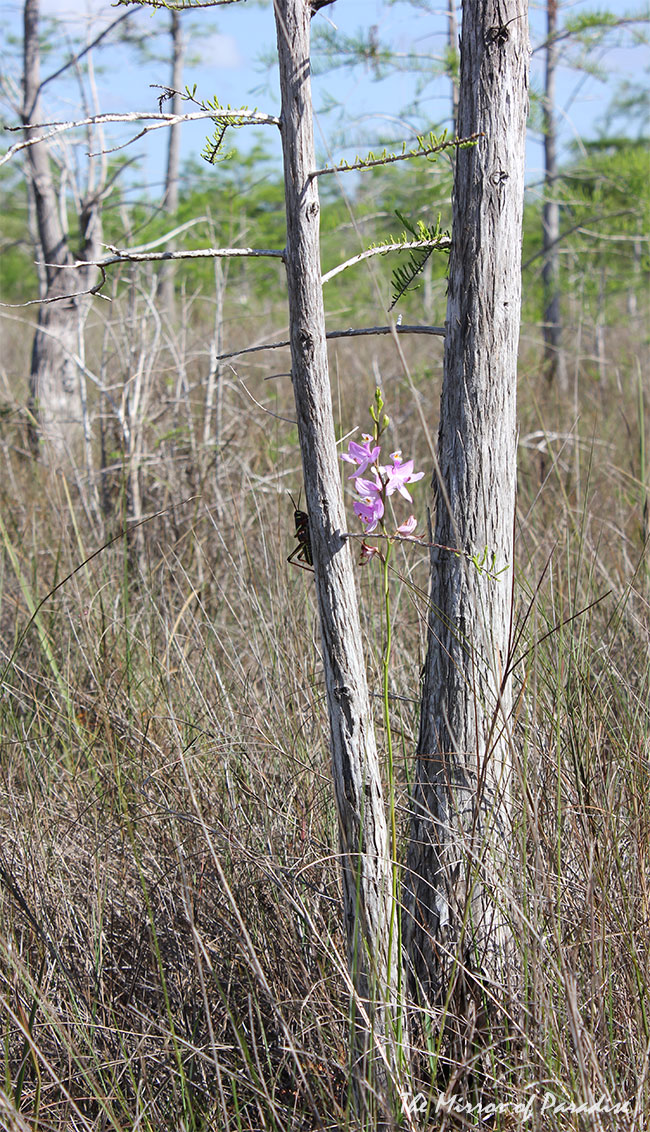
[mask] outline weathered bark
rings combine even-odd
[[[456,0],[448,0],[448,42],[450,66],[453,66],[453,60],[458,50],[458,25],[456,15]],[[453,70],[450,77],[451,81],[452,115],[452,132],[458,136],[459,93],[459,83],[457,73]]]
[[[313,137],[309,49],[311,9],[308,0],[276,0],[275,7],[282,102],[281,129],[283,150],[287,225],[286,265],[288,285],[292,370],[321,627],[322,650],[331,733],[332,764],[339,823],[345,924],[349,970],[361,1008],[357,1007],[356,1070],[359,1103],[372,1103],[368,1082],[381,1082],[382,1071],[370,1041],[386,1041],[390,1061],[395,1044],[398,974],[397,929],[391,930],[391,861],[379,765],[367,688],[351,548],[341,533],[346,529],[332,412],[326,343],[319,246],[319,202],[317,180],[309,175],[316,168]],[[374,1037],[362,1019],[367,1011]]]
[[[547,0],[547,34],[545,80],[545,90],[543,110],[544,148],[545,167],[544,174],[543,239],[543,267],[542,271],[544,302],[543,326],[545,366],[546,375],[549,382],[556,381],[561,391],[566,392],[567,386],[566,360],[562,347],[562,331],[560,305],[559,255],[560,215],[557,197],[557,126],[555,105],[556,101],[557,36],[557,0]]]
[[[179,183],[181,124],[177,123],[169,128],[167,164],[164,195],[162,205],[163,211],[172,216],[177,212],[179,197]],[[172,43],[172,67],[170,88],[175,92],[172,100],[170,113],[180,115],[183,109],[181,95],[185,53],[185,43],[182,33],[180,12],[173,9],[170,13],[170,31]],[[173,318],[175,311],[175,300],[174,285],[175,263],[169,262],[161,264],[159,273],[158,292],[162,305]],[[167,251],[176,251],[176,241],[169,241],[166,246]]]
[[[448,992],[456,958],[460,993],[480,994],[483,974],[503,986],[511,950],[507,907],[510,816],[509,682],[504,678],[509,646],[516,469],[516,380],[520,309],[520,271],[528,60],[527,0],[463,0],[459,136],[482,135],[477,146],[457,152],[437,476],[434,481],[437,503],[434,543],[463,550],[462,556],[434,548],[431,561],[431,600],[405,894],[405,939],[416,986],[431,1002]],[[483,557],[487,547],[487,560],[481,570],[470,560]],[[494,554],[496,571],[508,565],[505,573],[487,572]]]
[[[48,462],[60,464],[68,462],[83,439],[83,408],[79,377],[80,338],[89,307],[88,297],[76,294],[92,285],[94,269],[75,270],[66,232],[63,226],[46,143],[30,146],[26,151],[28,172],[34,204],[40,257],[44,264],[45,289],[40,298],[48,300],[40,306],[32,353],[30,380],[31,431],[34,445]],[[39,38],[39,0],[24,0],[24,87],[23,124],[32,127],[39,122],[40,51]],[[99,229],[99,199],[98,195],[84,202],[80,217],[82,257],[94,258],[101,237]],[[34,138],[35,129],[25,131],[28,138]]]

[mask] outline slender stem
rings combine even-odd
[[[398,1051],[402,1052],[403,1022],[402,999],[402,929],[399,902],[399,877],[396,808],[396,792],[392,735],[389,710],[389,673],[392,642],[392,623],[391,619],[389,561],[393,544],[388,540],[386,546],[386,552],[383,558],[383,582],[384,612],[386,631],[384,651],[382,660],[383,678],[383,711],[387,750],[389,811],[390,825],[390,847],[392,890],[389,936],[389,962],[393,952],[392,944],[395,931],[397,932],[397,1009],[396,1014]]]

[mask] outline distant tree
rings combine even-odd
[[[183,74],[186,46],[182,28],[181,13],[175,9],[171,9],[170,15],[171,61],[170,88],[171,112],[176,115],[182,114],[183,105],[181,93],[183,88]],[[165,213],[174,217],[178,211],[179,193],[180,151],[182,124],[179,122],[169,128],[167,159],[164,192],[162,207]],[[173,317],[174,311],[174,263],[161,264],[158,282],[158,291],[162,304]],[[173,251],[177,245],[175,241],[168,241],[167,245],[168,251]]]
[[[543,244],[543,265],[542,272],[544,292],[543,331],[545,347],[545,362],[547,377],[550,382],[555,380],[562,391],[567,389],[566,357],[561,344],[562,332],[560,310],[559,258],[560,212],[557,196],[557,130],[556,107],[556,77],[558,53],[557,34],[558,0],[547,0],[547,33],[544,100],[543,108],[544,163]]]
[[[85,419],[83,369],[83,329],[90,306],[89,292],[98,276],[95,267],[74,268],[75,259],[96,260],[101,240],[101,207],[107,183],[107,168],[104,160],[99,167],[90,160],[86,185],[77,202],[78,246],[74,256],[66,221],[66,200],[60,198],[49,145],[41,128],[41,92],[47,80],[41,81],[40,9],[38,0],[25,0],[24,12],[22,121],[26,140],[31,143],[25,151],[28,183],[33,202],[42,284],[30,369],[30,404],[33,445],[46,461],[58,464],[69,462],[84,437]],[[72,57],[57,74],[75,65],[83,55],[84,51]],[[112,29],[129,15],[125,12],[111,24]]]
[[[568,383],[565,352],[562,345],[562,326],[560,268],[561,241],[560,218],[562,191],[558,168],[558,114],[556,88],[557,71],[560,66],[602,78],[607,77],[594,57],[597,51],[602,54],[621,39],[638,36],[640,27],[649,18],[645,12],[621,16],[605,9],[575,11],[571,8],[564,21],[560,22],[560,0],[546,0],[546,38],[539,48],[545,51],[545,83],[542,104],[543,115],[542,126],[544,145],[544,196],[542,220],[543,246],[543,327],[545,370],[549,382],[556,382],[561,391],[566,392]]]
[[[582,317],[589,316],[594,326],[595,350],[601,381],[605,381],[607,368],[607,327],[619,324],[624,311],[633,318],[639,313],[639,299],[648,311],[647,283],[650,266],[650,182],[648,178],[648,140],[612,136],[599,138],[582,146],[580,154],[562,169],[566,201],[564,206],[565,234],[563,241],[563,286],[570,293],[579,295]]]

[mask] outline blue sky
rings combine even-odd
[[[255,106],[272,114],[278,111],[276,70],[265,68],[260,59],[273,50],[275,33],[271,6],[244,2],[190,13],[183,17],[194,28],[185,82],[197,85],[197,96],[218,96],[222,104]],[[353,150],[371,147],[380,140],[412,137],[418,123],[401,112],[412,102],[413,80],[408,72],[375,83],[367,66],[318,76],[314,81],[314,98],[321,149],[331,146],[335,156],[350,155],[341,142],[351,142]],[[314,17],[314,25],[335,26],[341,34],[353,34],[361,28],[375,27],[378,39],[399,53],[412,50],[436,56],[444,49],[446,33],[445,0],[440,0],[440,11],[430,13],[405,2],[389,4],[382,0],[340,0]],[[170,18],[165,11],[142,10],[135,18],[161,59],[139,60],[124,48],[97,53],[97,84],[101,109],[120,112],[157,109],[157,93],[149,84],[169,82],[169,66],[163,61],[169,39],[163,34]],[[559,73],[558,104],[563,117],[562,140],[566,144],[575,137],[591,137],[619,79],[642,76],[650,62],[648,46],[614,48],[589,60],[602,65],[610,77],[606,83],[565,68]],[[60,21],[60,43],[77,41],[88,25],[95,33],[122,11],[101,0],[41,0],[43,14],[55,15]],[[165,131],[158,131],[146,142],[138,141],[132,151],[143,155],[142,174],[153,190],[164,169]],[[427,91],[426,110],[429,128],[445,120],[449,107],[449,82],[441,77]],[[48,116],[74,116],[78,97],[71,83],[48,90],[46,109]],[[0,0],[0,31],[20,34],[21,5],[13,0]],[[198,156],[208,130],[203,123],[184,127],[182,156]],[[541,148],[532,135],[528,147],[528,179],[534,181],[541,167]],[[532,46],[543,41],[544,11],[532,6],[530,19]],[[535,87],[542,83],[543,52],[536,52],[531,58],[531,80]],[[572,14],[593,6],[579,0],[562,6],[563,13]],[[630,10],[618,0],[612,0],[608,9],[621,16]],[[321,112],[333,98],[339,105],[336,111]],[[275,130],[268,130],[271,146],[279,146]],[[246,144],[240,131],[236,144]]]

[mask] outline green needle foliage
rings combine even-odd
[[[409,258],[406,264],[398,265],[392,273],[393,296],[389,310],[392,310],[407,291],[416,289],[421,285],[419,278],[429,258],[435,250],[449,251],[449,232],[441,232],[439,215],[435,227],[430,227],[420,220],[413,224],[398,210],[396,214],[405,227],[405,231],[393,243],[410,243],[415,240],[421,242],[423,247],[409,250]]]

